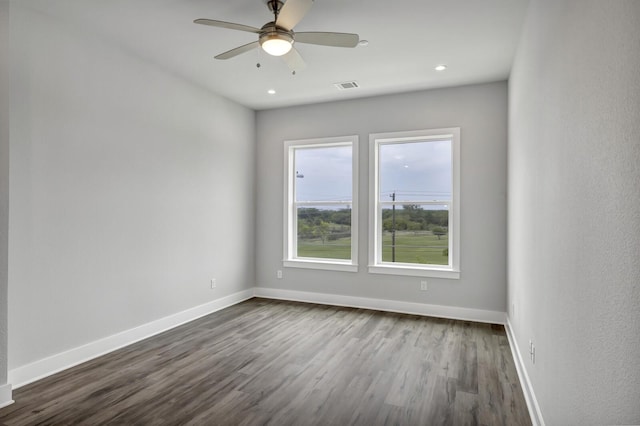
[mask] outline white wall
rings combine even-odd
[[[505,82],[420,92],[257,112],[258,145],[257,150],[257,274],[260,287],[433,304],[504,312],[506,299],[506,190],[507,86]],[[368,184],[368,134],[372,133],[461,126],[461,210],[461,280],[430,278],[428,292],[420,291],[420,278],[369,274],[367,270]],[[360,162],[359,273],[353,273],[287,268],[281,280],[276,278],[276,270],[282,269],[283,237],[283,140],[289,140],[346,135],[360,136]]]
[[[7,325],[8,317],[7,313],[8,273],[8,237],[9,215],[9,147],[10,143],[9,124],[10,107],[9,96],[10,88],[9,65],[9,1],[0,0],[0,387],[7,383],[8,354],[7,345]],[[2,395],[0,392],[0,406],[7,401],[2,401]]]
[[[551,425],[640,424],[640,223],[640,19],[640,2],[634,0],[600,1],[595,0],[553,1],[532,0],[509,84],[509,238],[508,292],[510,317],[521,353],[527,353],[528,340],[532,338],[536,347],[536,363],[525,362],[544,420]]]
[[[11,179],[9,284],[9,369],[14,368],[254,286],[254,200],[255,112],[198,87],[91,32],[90,22],[82,29],[14,3],[11,10],[12,30]],[[217,277],[218,289],[210,290],[209,279]]]

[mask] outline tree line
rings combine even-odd
[[[402,205],[401,209],[396,207],[395,214],[395,231],[405,230],[414,231],[426,230],[440,233],[445,232],[448,227],[448,210],[425,210],[421,205]],[[393,231],[393,219],[394,213],[392,207],[382,211],[383,230],[388,231]]]
[[[307,239],[319,238],[324,242],[331,240],[350,236],[351,214],[351,209],[325,210],[310,207],[298,208],[298,234],[300,238]],[[448,210],[425,210],[421,205],[404,205],[395,208],[395,231],[430,231],[439,238],[447,234],[448,224]],[[382,211],[383,230],[390,232],[394,230],[394,211],[389,208]]]

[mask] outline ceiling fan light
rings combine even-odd
[[[290,51],[292,47],[293,39],[283,34],[273,34],[261,37],[260,42],[261,46],[265,52],[273,56],[280,56],[284,55]]]

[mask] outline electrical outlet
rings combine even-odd
[[[530,338],[529,343],[529,350],[530,358],[533,364],[535,364],[535,346],[532,340]]]
[[[427,291],[428,287],[427,281],[426,280],[422,280],[420,283],[421,287],[420,286],[421,291]]]
[[[536,346],[532,345],[531,350],[531,358],[532,364],[535,364],[535,357],[536,359],[535,352],[535,347]]]
[[[217,284],[216,279],[214,278],[210,280],[211,289],[212,289],[216,288]]]
[[[276,275],[278,279],[282,279],[283,277],[283,275],[282,270],[277,270]]]

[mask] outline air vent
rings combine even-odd
[[[334,83],[335,86],[340,90],[354,89],[359,87],[358,83],[354,81],[350,81],[348,82]]]

